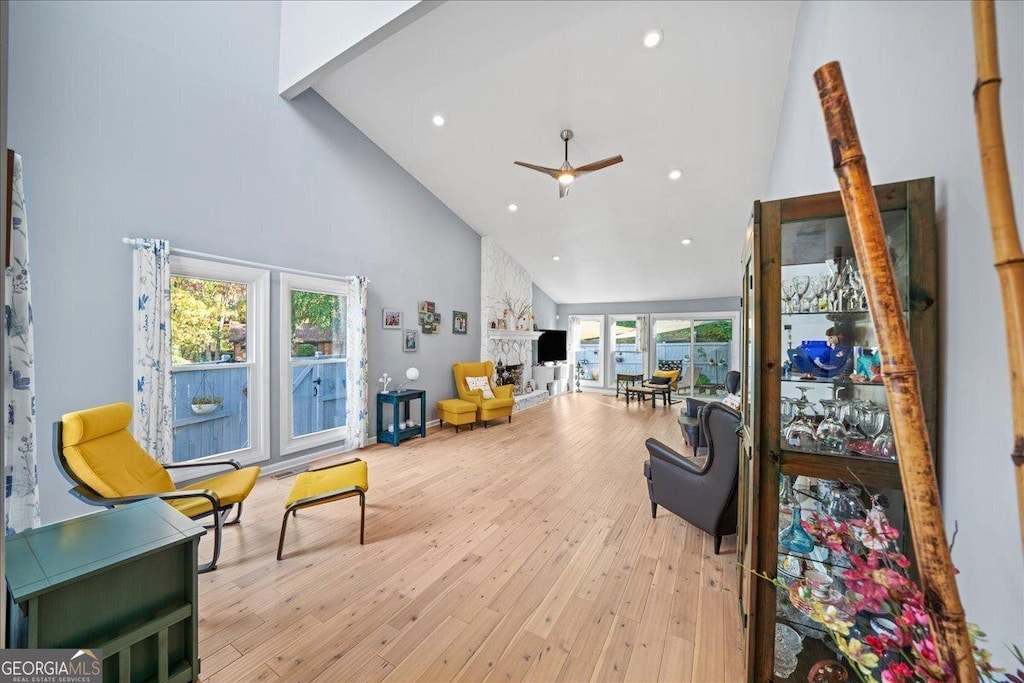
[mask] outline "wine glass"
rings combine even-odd
[[[872,451],[875,455],[889,459],[895,460],[896,456],[896,449],[895,438],[891,428],[891,420],[888,408],[878,408],[873,412],[872,427],[872,434],[873,438],[872,447]]]
[[[786,427],[783,435],[785,444],[794,449],[809,452],[816,452],[817,440],[814,422],[814,414],[812,404],[806,397],[806,392],[814,387],[807,386],[797,386],[796,388],[802,392],[800,399],[790,399],[796,409],[795,415]]]
[[[822,399],[818,402],[823,406],[824,418],[817,428],[815,434],[820,452],[831,454],[842,454],[844,449],[847,436],[847,431],[838,416],[838,408],[843,401],[836,399]]]
[[[804,312],[804,298],[807,293],[810,286],[810,277],[805,275],[793,277],[793,283],[795,287],[798,304],[797,308],[798,312]]]
[[[782,295],[783,301],[786,305],[786,313],[792,313],[793,309],[792,302],[796,294],[796,290],[793,280],[782,281]]]
[[[814,296],[811,311],[826,311],[828,306],[827,299],[823,298],[827,290],[828,276],[817,276],[811,279],[811,290]]]

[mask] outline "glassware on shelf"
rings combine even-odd
[[[811,279],[810,287],[813,297],[810,310],[814,311],[823,312],[828,310],[828,301],[825,297],[828,285],[828,276],[817,276]]]
[[[804,300],[810,286],[811,277],[804,275],[793,277],[793,282],[795,289],[798,302],[797,307],[798,312],[805,312]]]
[[[891,428],[891,422],[888,408],[880,408],[873,411],[872,432],[873,437],[872,446],[872,451],[875,455],[889,459],[896,460],[896,449],[895,438]]]
[[[791,515],[790,524],[779,533],[778,542],[781,547],[791,552],[799,554],[808,554],[814,550],[815,544],[814,540],[802,525],[802,509],[800,505],[794,502],[790,507]]]
[[[824,414],[824,418],[817,428],[815,434],[819,452],[830,454],[842,454],[846,445],[847,431],[838,416],[839,405],[846,402],[836,399],[820,399]]]
[[[781,285],[782,297],[783,302],[785,305],[785,313],[793,313],[793,300],[796,295],[796,288],[792,280],[787,281],[783,281]]]
[[[866,434],[861,427],[862,423],[865,419],[865,411],[872,405],[871,402],[863,399],[851,399],[844,405],[843,418],[848,427],[848,438],[853,439],[866,437]]]
[[[802,650],[802,637],[792,628],[786,624],[776,623],[775,628],[775,639],[773,672],[776,677],[786,679],[794,674],[798,665],[798,656]]]
[[[806,399],[805,395],[807,388],[796,387],[805,392],[799,399],[790,399],[796,405],[796,414],[786,427],[783,435],[785,444],[794,449],[810,452],[815,452],[817,438],[813,419],[814,415],[813,410],[807,412],[811,405],[810,401]]]
[[[854,520],[863,520],[865,516],[865,511],[860,499],[860,487],[830,481],[824,488],[819,481],[819,490],[826,490],[821,511],[829,517],[841,522],[848,522]]]

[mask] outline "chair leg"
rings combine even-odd
[[[297,509],[296,507],[285,512],[283,516],[281,528],[277,553],[277,559],[279,562],[282,558],[283,548],[289,512],[294,515]]]
[[[510,425],[512,421],[512,417],[510,414],[508,417],[508,422]]]
[[[364,543],[365,511],[365,493],[360,492],[359,496],[360,508],[360,544],[363,545]]]
[[[199,573],[206,573],[215,570],[219,557],[221,549],[223,519],[220,511],[214,511],[214,517],[215,521],[214,526],[214,545],[213,556],[210,562],[197,568]]]
[[[655,503],[652,499],[651,504],[651,506],[652,518],[656,518],[657,506],[658,508],[657,503]]]

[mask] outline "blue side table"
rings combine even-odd
[[[377,393],[377,413],[376,424],[378,441],[384,441],[397,447],[401,441],[417,435],[426,437],[426,394],[425,390],[408,389],[397,392]],[[409,420],[409,403],[413,400],[419,400],[420,406],[420,417],[419,424],[410,428],[402,427]],[[388,432],[384,427],[384,405],[391,405],[391,425],[394,431]]]

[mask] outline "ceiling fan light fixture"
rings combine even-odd
[[[652,49],[660,45],[663,40],[664,34],[660,29],[655,28],[646,32],[643,37],[643,44],[647,49]]]
[[[563,185],[569,185],[573,183],[575,179],[575,175],[569,172],[562,172],[558,177],[558,182]]]

